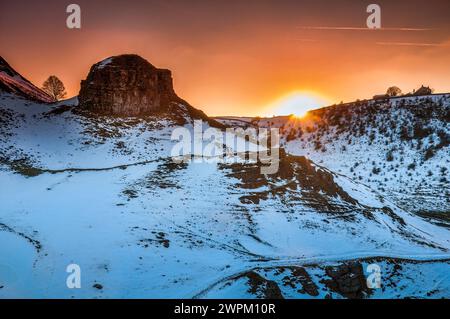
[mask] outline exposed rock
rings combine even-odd
[[[257,298],[266,299],[284,299],[280,289],[276,282],[266,279],[254,271],[251,271],[244,274],[243,277],[248,277],[248,284],[250,287],[249,292],[256,296]]]
[[[352,262],[345,264],[326,268],[326,273],[332,280],[323,280],[323,283],[331,290],[342,295],[347,298],[354,299],[361,299],[371,293],[367,287],[366,280],[364,274],[362,265],[358,262]]]
[[[346,191],[335,182],[335,176],[332,172],[317,166],[305,157],[288,155],[285,153],[284,149],[280,148],[279,159],[279,170],[275,176],[261,174],[261,168],[263,164],[259,160],[257,163],[235,164],[219,164],[220,168],[228,171],[227,176],[240,179],[241,183],[237,186],[252,193],[244,195],[240,198],[241,203],[246,204],[251,204],[258,203],[271,197],[278,196],[284,200],[287,206],[294,200],[300,200],[307,205],[319,211],[333,213],[343,219],[350,220],[356,216],[352,213],[348,213],[350,210],[355,212],[354,207],[359,203],[347,193]],[[358,210],[363,214],[369,218],[372,214],[367,210]],[[283,186],[279,185],[280,180],[286,181]],[[339,198],[343,200],[338,202],[334,198]],[[264,190],[257,190],[264,187]],[[342,205],[343,201],[347,205]]]
[[[93,285],[93,288],[100,290],[104,289],[102,288],[104,287],[100,284],[97,283]]]
[[[171,102],[175,102],[179,100],[173,89],[171,71],[157,68],[144,59],[136,55],[121,55],[106,59],[92,66],[86,80],[82,81],[79,97],[79,106],[97,113],[112,115],[121,115],[132,116],[152,113],[167,110]]]
[[[91,114],[129,117],[134,116],[163,116],[171,120],[178,125],[183,125],[194,119],[199,119],[208,122],[210,126],[218,128],[226,128],[224,125],[210,118],[203,112],[193,107],[188,103],[176,95],[173,86],[171,71],[157,68],[141,57],[136,55],[121,55],[108,58],[92,66],[86,80],[81,81],[81,89],[78,97],[80,112],[87,111]]]
[[[302,289],[299,290],[300,293],[306,293],[311,296],[315,297],[319,295],[318,287],[317,286],[313,281],[309,274],[304,268],[300,267],[294,267],[292,270],[293,279],[302,285]]]
[[[289,267],[291,273],[287,275],[282,278],[283,286],[289,286],[293,289],[296,289],[298,293],[303,294],[307,294],[314,297],[318,296],[319,294],[318,288],[307,271],[302,267]],[[284,273],[284,268],[279,268],[280,273]]]

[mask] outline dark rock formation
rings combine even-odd
[[[210,126],[223,129],[225,126],[209,117],[201,111],[193,107],[175,94],[173,87],[171,71],[157,68],[141,57],[134,55],[121,55],[106,59],[92,66],[86,80],[82,81],[78,99],[80,108],[99,115],[128,116],[163,116],[178,125],[183,125],[188,121],[198,119],[208,122]]]
[[[254,271],[250,271],[241,276],[248,278],[249,292],[250,293],[260,299],[284,299],[280,289],[276,282],[268,280],[260,275]]]
[[[97,283],[93,285],[93,288],[100,290],[104,289],[102,288],[104,287],[100,284]]]
[[[173,89],[171,73],[169,70],[161,69],[156,68],[144,59],[136,55],[122,55],[109,58],[92,66],[86,80],[81,82],[81,88],[79,96],[79,106],[99,114],[133,116],[154,113],[167,110],[172,102],[180,101]]]
[[[283,281],[286,286],[288,285],[293,288],[297,288],[298,284],[300,284],[302,288],[297,291],[303,294],[305,293],[316,298],[319,294],[318,287],[313,281],[311,277],[307,271],[302,267],[294,267],[290,270],[292,270],[292,276],[287,276],[283,278]]]
[[[339,266],[326,268],[326,274],[332,279],[328,280],[324,280],[323,283],[331,290],[347,298],[354,299],[362,299],[371,292],[367,287],[366,280],[361,263],[357,262],[351,262]]]
[[[10,76],[14,76],[18,74],[7,62],[5,59],[0,56],[0,72],[3,72]]]
[[[295,156],[286,154],[283,148],[279,148],[279,169],[276,175],[264,175],[261,171],[262,164],[260,160],[256,163],[244,163],[220,164],[219,168],[227,171],[227,176],[239,179],[241,182],[238,186],[243,189],[248,190],[254,190],[251,194],[240,197],[241,204],[256,204],[269,198],[275,196],[279,197],[288,202],[298,200],[307,205],[320,212],[324,212],[335,215],[339,218],[353,222],[357,214],[363,213],[367,218],[372,218],[372,212],[368,209],[365,210],[357,209],[359,203],[352,197],[341,187],[335,182],[333,173],[325,169],[316,166],[310,160],[303,156]],[[285,185],[277,187],[275,183],[280,180],[286,181]],[[334,199],[338,197],[343,201],[338,203]],[[264,190],[257,190],[264,186]]]

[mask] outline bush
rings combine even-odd
[[[406,127],[402,127],[400,132],[400,136],[401,140],[406,141],[411,139],[411,137],[410,137],[408,129]]]
[[[393,151],[391,150],[387,153],[386,158],[386,159],[388,162],[392,162],[394,160]]]
[[[429,160],[430,159],[435,155],[435,151],[434,151],[433,147],[430,147],[430,149],[429,147],[425,153],[424,157],[425,161]]]
[[[402,94],[402,93],[401,89],[396,86],[392,86],[387,89],[387,93],[386,94],[392,97],[398,96]]]
[[[432,133],[432,129],[424,126],[419,122],[414,125],[413,137],[417,139],[421,139],[426,137],[430,135]]]

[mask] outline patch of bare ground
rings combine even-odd
[[[165,159],[160,159],[161,162],[156,169],[141,179],[130,185],[122,192],[129,199],[136,198],[141,190],[152,190],[156,188],[163,189],[168,188],[172,188],[179,189],[180,187],[176,178],[179,171],[186,169],[189,165],[186,163],[174,163],[170,157]]]
[[[450,228],[450,211],[437,212],[429,211],[421,211],[417,213],[416,214],[422,217],[439,226],[443,227]]]
[[[290,274],[288,274],[286,270],[286,275],[282,279],[283,285],[291,287],[292,289],[296,289],[298,293],[303,294],[307,294],[314,297],[318,296],[319,294],[318,288],[305,268],[301,267],[288,267]],[[286,268],[280,267],[277,270],[276,275],[280,275],[285,273]]]
[[[299,202],[311,207],[316,210],[342,216],[343,219],[353,220],[356,206],[360,213],[364,214],[368,218],[372,217],[372,213],[363,207],[334,181],[334,175],[330,172],[315,165],[309,160],[302,156],[296,156],[286,155],[283,150],[280,154],[279,169],[276,175],[267,175],[261,174],[261,162],[255,163],[248,163],[220,164],[219,168],[226,171],[226,176],[239,179],[238,187],[249,192],[239,198],[242,204],[257,204],[272,197],[277,197],[287,206],[293,206]],[[255,190],[263,187],[264,190]]]
[[[363,268],[360,262],[355,261],[336,266],[329,266],[324,269],[329,279],[323,279],[322,282],[329,290],[337,293],[348,299],[362,299],[370,295],[371,293],[367,286]]]
[[[45,172],[42,169],[35,167],[33,162],[30,158],[23,156],[20,158],[12,160],[7,158],[8,157],[0,155],[0,165],[4,165],[8,167],[14,172],[23,176],[28,177],[35,177]]]
[[[249,287],[248,292],[255,296],[256,298],[261,299],[284,299],[284,298],[278,285],[275,281],[268,280],[259,274],[253,271],[248,272],[243,274],[240,278],[244,278],[248,279],[247,284]]]

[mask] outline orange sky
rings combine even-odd
[[[430,1],[424,6],[422,1],[376,1],[382,6],[382,26],[391,29],[378,31],[333,29],[324,27],[348,27],[363,28],[367,17],[366,6],[374,1],[348,0],[326,1],[265,1],[200,1],[164,0],[144,1],[76,1],[82,8],[82,30],[68,30],[65,25],[65,1],[41,1],[37,3],[21,0],[12,2],[0,4],[0,54],[18,71],[37,85],[41,85],[48,75],[54,74],[61,78],[71,96],[78,94],[80,80],[85,78],[92,64],[109,56],[125,53],[138,53],[158,67],[172,69],[175,89],[179,95],[210,115],[259,115],[267,112],[267,107],[292,92],[311,92],[330,103],[368,98],[377,93],[384,93],[388,86],[396,85],[405,91],[411,91],[422,84],[430,85],[440,92],[450,92],[450,0]],[[428,30],[400,31],[395,29],[404,27]]]

